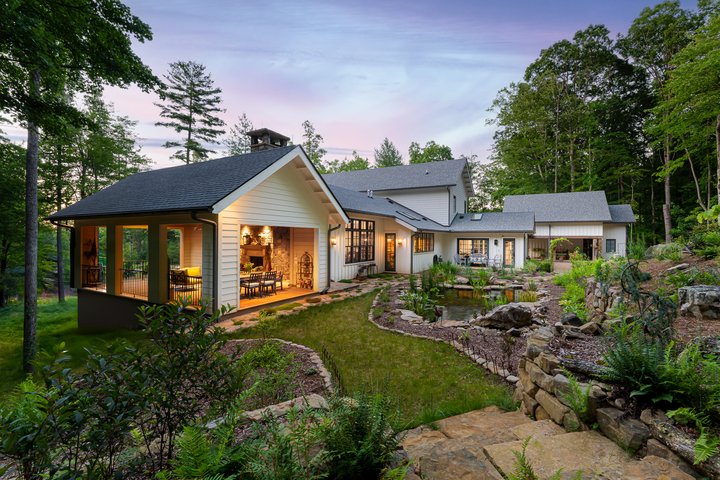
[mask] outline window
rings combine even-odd
[[[616,253],[616,239],[606,239],[606,253]]]
[[[414,253],[425,253],[434,251],[434,233],[417,233],[414,238]]]
[[[453,212],[456,213],[457,213],[457,198],[454,194],[453,196]]]
[[[489,249],[489,239],[485,238],[478,239],[458,239],[458,256],[480,255],[487,256]]]
[[[375,222],[370,220],[351,219],[350,223],[346,224],[345,231],[345,264],[361,262],[373,261],[375,252]]]

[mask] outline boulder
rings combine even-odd
[[[600,333],[600,328],[598,323],[594,322],[589,322],[587,323],[586,323],[580,327],[580,332],[587,335],[595,335],[599,333]]]
[[[574,313],[566,313],[560,318],[560,323],[564,325],[570,325],[579,327],[583,325],[583,321]]]
[[[479,325],[492,328],[503,329],[517,328],[529,326],[532,322],[532,310],[526,306],[515,303],[509,303],[509,304],[498,306],[482,317],[478,321]]]
[[[597,410],[597,422],[602,433],[622,447],[633,450],[639,449],[650,436],[650,431],[644,423],[636,419],[627,416],[626,412],[613,408],[601,408]]]
[[[710,285],[698,285],[682,287],[678,290],[678,298],[681,306],[680,310],[683,315],[690,313],[698,320],[707,319],[720,319],[720,286]]]
[[[469,283],[469,281],[466,277],[458,275],[456,275],[455,279],[455,283],[465,285]]]
[[[650,246],[645,252],[645,258],[649,259],[657,257],[659,255],[666,255],[676,251],[682,251],[682,246],[678,244],[674,243],[662,243],[656,245]]]

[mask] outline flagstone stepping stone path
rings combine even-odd
[[[406,478],[433,480],[500,480],[514,473],[516,466],[515,452],[521,452],[523,440],[531,437],[525,454],[539,478],[547,479],[561,469],[561,479],[575,479],[578,472],[582,472],[582,479],[631,480],[661,479],[668,480],[690,480],[694,478],[666,460],[652,455],[639,460],[596,431],[568,432],[550,420],[533,421],[520,412],[504,412],[495,406],[439,420],[430,426],[422,426],[406,432],[402,442],[415,471]]]

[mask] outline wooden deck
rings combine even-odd
[[[234,313],[241,314],[248,313],[248,312],[262,307],[263,308],[279,304],[285,303],[295,298],[299,298],[309,296],[315,294],[314,290],[295,287],[287,287],[282,290],[278,289],[276,294],[269,294],[265,296],[248,298],[241,295],[239,309]]]

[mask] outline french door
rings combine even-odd
[[[396,233],[385,233],[385,271],[396,271]]]
[[[509,267],[514,267],[515,263],[515,239],[503,239],[503,265]]]

